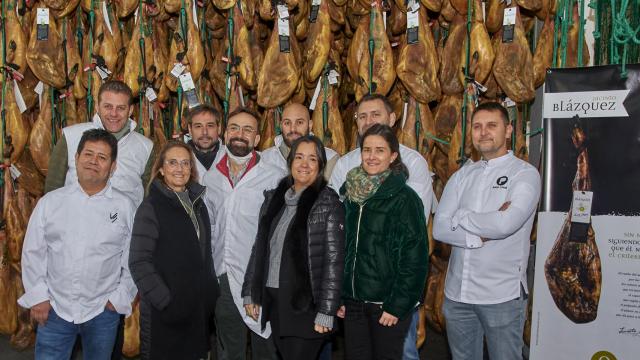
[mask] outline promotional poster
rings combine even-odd
[[[544,185],[541,212],[538,216],[537,241],[531,336],[531,359],[593,359],[597,360],[636,359],[640,348],[640,195],[637,188],[640,183],[640,66],[627,66],[627,76],[622,78],[620,66],[606,66],[584,69],[550,70],[547,75],[544,100]]]

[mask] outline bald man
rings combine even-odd
[[[312,126],[312,121],[308,110],[304,105],[297,103],[291,103],[284,108],[281,124],[282,135],[278,135],[275,139],[275,145],[265,150],[261,154],[261,160],[282,169],[288,173],[287,158],[289,154],[291,145],[295,140],[310,133]],[[327,162],[324,172],[324,176],[327,181],[329,180],[334,166],[339,158],[337,152],[329,148],[325,148]]]

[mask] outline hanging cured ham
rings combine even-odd
[[[152,80],[151,76],[155,71],[153,41],[149,35],[151,30],[144,20],[144,16],[138,16],[138,22],[134,23],[133,30],[125,59],[124,74],[124,81],[131,89],[134,96],[137,96],[141,88],[146,88],[146,85]]]
[[[324,66],[327,61],[331,47],[332,35],[330,24],[331,20],[329,12],[329,3],[333,0],[321,0],[316,19],[312,22],[303,53],[303,76],[305,81],[312,83],[316,81],[320,75]]]
[[[492,69],[495,56],[493,49],[492,43],[484,23],[482,8],[480,4],[480,0],[474,0],[474,9],[473,18],[470,35],[470,44],[468,64],[469,68],[469,76],[479,83],[484,83]],[[467,66],[467,39],[465,35],[461,49],[460,62],[458,68],[458,78],[463,85],[465,81],[465,74],[463,69]]]
[[[553,60],[554,34],[554,16],[548,16],[545,21],[539,36],[538,39],[533,59],[534,87],[537,88],[543,84],[545,79],[547,69],[551,68]]]
[[[262,150],[266,149],[274,145],[274,139],[276,135],[275,128],[275,124],[279,122],[280,120],[278,109],[273,108],[265,110],[260,123],[260,142],[257,147]]]
[[[17,6],[17,0],[15,1],[8,1],[4,4],[6,17],[4,26],[6,30],[6,65],[23,74],[25,73],[27,64],[26,56],[27,48],[27,39],[23,31],[16,15],[15,6]],[[4,81],[5,72],[3,70],[0,74],[0,81]]]
[[[10,136],[10,143],[13,149],[11,153],[11,162],[15,162],[21,155],[24,150],[29,138],[30,127],[21,114],[16,101],[13,88],[13,83],[11,82],[7,84],[7,91],[5,92],[6,120],[6,133],[9,138]]]
[[[462,93],[463,89],[463,85],[458,75],[460,71],[459,65],[463,55],[462,51],[464,42],[466,37],[466,23],[462,16],[458,15],[453,18],[453,20],[449,27],[449,33],[440,57],[440,71],[439,76],[442,92],[447,95],[453,95]]]
[[[257,99],[258,104],[264,108],[271,109],[276,107],[285,103],[298,87],[300,72],[300,53],[297,40],[295,36],[288,36],[290,51],[281,51],[279,37],[277,22],[272,32],[269,43],[260,72],[258,76]],[[293,35],[294,32],[290,22],[289,25],[289,33]]]
[[[185,73],[189,72],[194,82],[198,80],[204,68],[205,63],[204,48],[200,39],[199,31],[196,27],[192,11],[185,11],[186,15],[186,19],[179,21],[176,30],[173,34],[171,41],[166,73],[165,80],[165,85],[172,91],[177,91],[178,81],[176,76],[170,75],[176,64],[181,63],[185,69],[180,73]],[[185,0],[185,9],[192,9],[192,0]]]
[[[508,97],[517,102],[523,103],[531,101],[535,96],[533,66],[533,60],[519,14],[516,17],[513,41],[509,42],[501,41],[498,45],[495,63],[493,67],[493,73],[497,82]],[[502,37],[499,32],[497,38]]]
[[[43,97],[42,106],[36,121],[29,136],[29,150],[38,171],[45,176],[47,176],[49,159],[52,146],[52,108],[49,92],[49,88],[45,86],[43,93]]]
[[[372,38],[373,42],[369,41],[358,67],[358,75],[355,85],[356,100],[359,101],[365,94],[374,93],[385,95],[389,92],[395,80],[396,75],[393,54],[390,43],[385,30],[381,8],[381,1],[375,1],[372,7],[371,11],[373,19],[372,32],[368,34],[367,38]]]
[[[326,100],[324,91],[320,91],[315,108],[312,115],[313,131],[314,135],[318,136],[323,142],[325,146],[333,149],[341,155],[345,154],[347,149],[343,126],[342,118],[339,109],[337,88],[329,84],[324,85],[328,86]],[[326,113],[326,121],[323,120]]]
[[[586,42],[583,36],[582,53],[582,63],[578,63],[578,43],[580,28],[580,22],[577,2],[573,8],[572,21],[570,22],[571,26],[568,31],[567,38],[566,55],[566,59],[564,63],[564,67],[578,67],[587,65],[590,58]],[[562,59],[564,51],[560,50],[558,52],[558,64],[563,64]]]
[[[545,263],[544,271],[551,295],[558,309],[569,319],[575,323],[587,323],[596,320],[602,285],[602,275],[601,262],[593,228],[591,222],[587,224],[572,222],[571,210],[570,210],[552,249]],[[574,147],[578,150],[576,175],[571,187],[573,191],[591,191],[590,167],[585,132],[579,127],[574,127],[572,134],[572,140]],[[572,207],[577,205],[572,203]]]
[[[56,88],[62,88],[66,83],[64,71],[64,52],[59,50],[63,47],[60,34],[54,18],[49,10],[48,18],[47,35],[46,37],[42,34],[38,37],[38,30],[37,19],[34,18],[28,47],[26,56],[27,62],[32,71],[40,81]],[[40,25],[41,28],[46,25]]]
[[[506,6],[505,2],[502,0],[488,0],[486,4],[485,26],[486,26],[488,32],[493,33],[497,32],[502,27],[503,21],[504,10]]]
[[[9,335],[13,333],[17,328],[18,307],[16,290],[11,281],[11,261],[9,257],[8,244],[6,230],[0,230],[0,334]],[[5,172],[5,186],[12,181],[9,172]],[[8,192],[5,190],[5,198]]]
[[[402,128],[398,137],[400,142],[404,145],[419,152],[426,158],[431,150],[433,143],[433,139],[435,132],[435,123],[428,105],[416,101],[413,97],[408,97],[407,114],[403,116]]]
[[[430,28],[425,9],[421,6],[418,11],[419,15],[418,38],[416,43],[409,43],[406,33],[402,38],[399,60],[396,70],[399,78],[403,83],[411,95],[418,101],[422,103],[428,103],[440,97],[441,91],[438,79],[439,61],[435,46],[433,35]]]

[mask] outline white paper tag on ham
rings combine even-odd
[[[20,171],[12,164],[9,168],[9,169],[11,176],[14,181],[20,177],[22,175]]]
[[[329,84],[334,85],[338,84],[338,79],[339,75],[337,71],[333,69],[329,71],[328,78]]]
[[[37,25],[49,25],[49,9],[47,8],[37,8]]]
[[[281,19],[289,18],[289,14],[287,6],[283,4],[279,4],[278,6],[277,4],[277,9],[279,16],[280,20]]]
[[[320,76],[311,101],[309,107],[310,110],[314,110],[316,106],[317,100],[318,99],[321,88],[321,86],[322,76]]]
[[[16,101],[17,105],[20,111],[20,113],[24,113],[27,109],[25,102],[18,85],[15,79],[14,78],[13,83],[14,94]]]
[[[106,1],[103,1],[102,4],[102,11],[106,26],[111,34],[112,35],[113,35],[113,31],[111,25],[109,16],[107,8]]]
[[[288,18],[279,18],[278,21],[278,34],[281,36],[285,36],[290,37],[289,22]]]
[[[404,102],[403,109],[403,115],[401,124],[401,128],[404,128],[408,114],[407,115],[408,107],[408,103],[406,102]]]
[[[196,27],[196,29],[199,29],[198,22],[197,12],[196,7],[196,1],[194,0],[192,2],[193,6],[192,7],[193,18],[193,21]]]
[[[152,87],[148,87],[145,92],[145,95],[149,102],[152,102],[156,100],[157,99],[157,95],[155,91]]]
[[[509,8],[505,8],[504,10],[503,23],[504,26],[511,25],[515,25],[516,19],[516,9],[515,7],[511,7]]]
[[[185,66],[181,63],[176,63],[171,71],[171,73],[172,75],[177,78],[182,74],[185,69]]]
[[[35,85],[34,91],[39,97],[39,107],[43,106],[42,105],[42,96],[44,89],[44,85],[40,80],[36,86]]]
[[[191,74],[188,72],[186,73],[179,76],[179,77],[182,87],[185,92],[188,91],[195,89],[195,85],[192,78]]]
[[[573,194],[571,221],[577,223],[589,223],[590,221],[591,212],[593,197],[593,192],[589,191],[574,191]]]

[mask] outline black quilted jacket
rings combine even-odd
[[[296,212],[286,237],[283,252],[283,261],[285,261],[285,253],[289,251],[293,260],[293,266],[296,271],[289,275],[293,285],[292,307],[296,310],[318,312],[329,315],[335,315],[341,302],[342,283],[344,267],[344,210],[337,194],[324,183],[317,188],[310,186],[301,195]],[[284,194],[290,186],[285,177],[276,189],[265,192],[265,200],[261,208],[258,232],[246,273],[242,291],[242,296],[251,296],[252,302],[261,305],[268,272],[269,260],[269,241],[279,219],[284,203]]]

